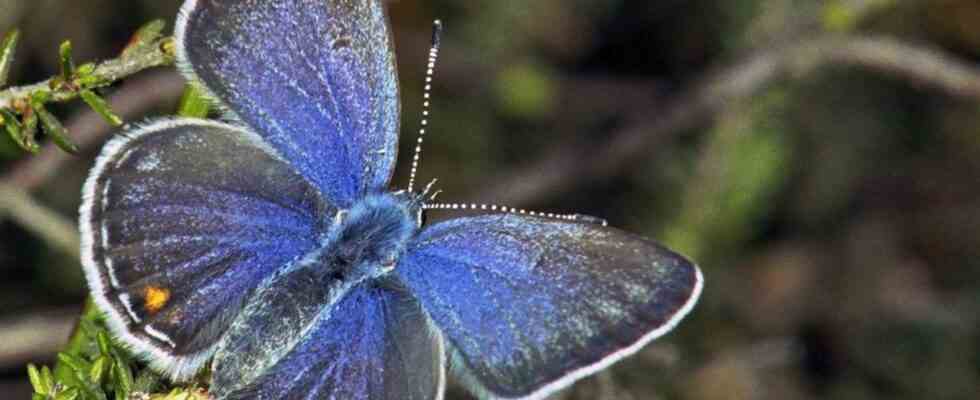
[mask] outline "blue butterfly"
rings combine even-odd
[[[597,223],[507,213],[472,216],[424,226],[421,218],[429,200],[422,192],[387,190],[396,159],[400,105],[392,41],[382,0],[186,0],[179,15],[176,35],[180,69],[222,105],[229,122],[194,119],[164,119],[123,133],[105,146],[84,186],[80,220],[84,270],[93,295],[115,336],[173,380],[188,380],[213,359],[211,393],[216,399],[442,399],[449,369],[473,394],[486,399],[540,399],[629,355],[673,328],[693,307],[702,291],[702,275],[691,262],[652,241]]]

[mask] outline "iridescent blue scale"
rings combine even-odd
[[[400,108],[393,47],[382,0],[186,0],[176,31],[180,69],[226,111],[227,121],[167,118],[134,129],[107,144],[84,187],[81,217],[83,263],[92,294],[114,334],[155,369],[178,381],[190,378],[212,361],[211,394],[218,399],[442,399],[448,368],[477,396],[488,399],[540,399],[629,355],[674,327],[695,305],[702,287],[702,275],[691,262],[650,240],[597,224],[509,214],[481,215],[422,226],[423,195],[387,189],[396,160]]]

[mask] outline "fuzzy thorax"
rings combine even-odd
[[[380,277],[393,270],[409,241],[419,229],[418,215],[420,208],[412,198],[401,193],[372,194],[357,202],[348,211],[341,211],[338,217],[340,223],[336,225],[333,249],[334,261],[348,274],[364,277]]]

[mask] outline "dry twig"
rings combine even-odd
[[[877,37],[838,37],[834,36],[807,40],[776,49],[760,51],[731,66],[716,70],[693,82],[700,82],[677,96],[660,111],[646,111],[630,116],[619,131],[610,134],[610,139],[598,150],[593,144],[571,143],[558,147],[538,162],[504,172],[471,196],[472,199],[488,200],[513,205],[523,205],[565,192],[576,186],[609,178],[644,156],[648,159],[659,149],[685,131],[709,124],[727,105],[748,99],[781,79],[800,79],[827,66],[853,66],[883,73],[956,96],[980,100],[980,69],[939,50],[904,43],[894,39]]]

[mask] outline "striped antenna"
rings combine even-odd
[[[421,159],[422,146],[428,125],[428,118],[430,114],[430,95],[434,72],[439,52],[443,27],[441,20],[435,20],[433,24],[432,43],[429,54],[425,80],[423,109],[419,132],[413,158],[409,181],[407,191],[412,194],[414,187],[415,179]]]
[[[460,203],[431,203],[424,204],[422,208],[426,210],[455,210],[486,211],[516,214],[569,221],[590,223],[608,227],[607,221],[603,219],[586,215],[578,214],[563,214],[533,211],[511,207],[492,204]]]
[[[422,116],[412,163],[407,191],[409,193],[413,193],[417,174],[421,161],[422,146],[428,126],[428,119],[430,115],[430,101],[433,78],[439,52],[443,27],[441,20],[435,20],[433,24],[432,43],[429,54],[423,94],[424,98]],[[422,210],[440,210],[487,211],[526,215],[560,220],[589,223],[604,226],[608,225],[607,221],[603,219],[580,214],[563,214],[540,212],[492,204],[460,203],[427,203],[422,205]],[[433,180],[425,188],[422,193],[423,197],[428,196],[437,180]],[[442,192],[437,190],[430,195],[427,201],[433,201]]]

